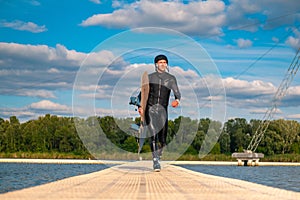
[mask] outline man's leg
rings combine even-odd
[[[158,149],[158,153],[159,157],[161,157],[163,152],[163,148],[167,145],[166,144],[167,137],[168,125],[167,108],[163,108],[166,109],[163,111],[167,114],[165,115],[161,118],[161,120],[164,124],[161,130],[159,131],[158,136],[159,144]]]
[[[154,171],[155,171],[159,172],[161,169],[159,157],[158,150],[159,152],[157,141],[158,143],[157,137],[157,133],[156,135],[151,137],[150,144],[152,153],[153,161],[153,165]]]
[[[154,171],[160,171],[161,167],[160,166],[158,152],[158,135],[155,130],[155,127],[153,123],[154,122],[156,122],[152,119],[154,118],[150,118],[148,126],[148,129],[151,135],[150,140],[150,146],[152,154],[153,161],[153,165]]]
[[[152,153],[153,161],[153,167],[155,171],[160,171],[161,168],[160,163],[160,157],[159,153],[161,153],[160,150],[159,145],[160,139],[159,137],[160,133],[164,127],[166,117],[165,112],[163,107],[159,105],[157,105],[150,107],[148,110],[148,120],[149,122],[148,126],[151,136],[150,141],[150,145]]]

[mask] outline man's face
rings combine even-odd
[[[160,72],[164,72],[165,71],[167,67],[167,63],[166,60],[160,60],[156,63],[157,65],[157,70]]]

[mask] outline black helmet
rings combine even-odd
[[[156,63],[160,60],[165,60],[168,65],[168,60],[166,56],[161,54],[162,55],[157,55],[154,60],[154,63]]]

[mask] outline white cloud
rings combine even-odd
[[[34,6],[40,6],[41,4],[39,1],[35,0],[31,0],[27,3],[29,3]]]
[[[227,105],[234,108],[250,109],[248,113],[257,114],[265,111],[261,108],[271,108],[274,104],[273,100],[277,89],[274,85],[268,82],[264,82],[260,80],[251,81],[241,80],[230,78],[223,79],[226,89]],[[282,109],[284,108],[295,107],[299,106],[300,96],[300,86],[291,86],[287,91],[286,95],[276,103],[277,107]],[[277,114],[282,113],[281,110],[276,110]]]
[[[55,48],[44,45],[29,45],[14,43],[10,43],[0,42],[0,56],[1,64],[0,62],[2,68],[6,67],[9,68],[14,67],[14,69],[21,68],[34,68],[39,67],[39,69],[44,68],[49,68],[54,66],[58,68],[68,67],[78,69],[84,60],[86,65],[95,66],[104,66],[111,63],[114,58],[113,54],[108,51],[92,52],[89,54],[67,49],[66,47],[58,43]]]
[[[29,111],[28,109],[20,108],[14,108],[6,109],[0,108],[1,113],[1,117],[9,118],[9,117],[13,116],[17,116],[22,123],[23,119],[22,121],[23,117],[25,119],[32,119],[37,116],[35,112]]]
[[[228,78],[222,79],[226,89],[227,104],[232,107],[239,108],[256,108],[267,107],[271,106],[271,101],[276,90],[275,86],[273,84],[259,80],[249,81],[236,79],[230,77]]]
[[[101,1],[99,0],[89,0],[89,1],[94,3],[97,4],[101,4]]]
[[[257,0],[242,0],[244,1],[236,0],[231,0],[226,12],[227,20],[227,24],[230,29],[244,30],[251,31],[255,31],[262,27],[265,29],[271,29],[285,25],[294,25],[295,21],[299,21],[300,18],[298,12],[299,14],[300,5],[298,0],[291,0],[287,1],[277,0],[263,0],[265,1]],[[267,19],[263,21],[262,17],[265,18]]]
[[[46,114],[50,113],[55,115],[55,114],[68,116],[72,116],[72,109],[66,105],[59,104],[48,100],[41,100],[41,101],[33,103],[29,105],[23,107],[17,108],[0,108],[1,116],[1,117],[5,117],[8,118],[11,116],[17,116],[20,120],[21,121],[25,121],[29,119],[33,119]]]
[[[55,112],[60,111],[68,111],[71,109],[68,106],[59,104],[48,100],[44,100],[34,103],[32,103],[29,107],[31,108],[29,109],[38,110],[50,110]]]
[[[294,48],[294,49],[298,49],[300,46],[300,39],[298,38],[296,38],[291,36],[287,38],[286,43],[287,44]]]
[[[257,30],[259,23],[258,19],[253,18],[245,17],[247,15],[256,13],[260,11],[261,9],[259,5],[261,4],[253,3],[253,0],[245,0],[241,1],[237,0],[230,0],[230,4],[227,8],[226,16],[227,22],[227,26],[231,29],[245,30],[253,32]]]
[[[287,115],[287,118],[292,119],[298,119],[299,121],[300,117],[300,114],[290,114],[292,115]]]
[[[246,39],[240,38],[236,40],[236,42],[239,48],[247,48],[252,46],[252,41],[248,39]]]
[[[272,37],[272,41],[275,41],[273,42],[278,43],[280,41],[279,38],[275,37]]]
[[[267,108],[265,109],[256,109],[250,110],[250,114],[264,114],[268,111],[269,112]],[[278,114],[282,114],[283,113],[280,109],[276,108],[274,111],[274,113]]]
[[[300,86],[291,86],[291,88],[290,86],[286,92],[286,94],[281,100],[280,105],[286,107],[297,107],[299,106],[300,98]]]
[[[190,69],[185,70],[178,66],[174,66],[173,68],[172,66],[172,70],[174,70],[177,74],[181,74],[183,77],[187,78],[191,77],[189,78],[197,78],[195,79],[199,78],[199,75],[194,71]]]
[[[259,80],[248,81],[230,77],[222,79],[226,92],[228,107],[247,109],[260,108],[266,108],[272,105],[271,102],[277,88],[272,83]],[[95,98],[99,100],[106,100],[111,101],[112,105],[122,105],[126,108],[129,98],[138,87],[139,83],[139,78],[135,75],[142,74],[142,70],[149,69],[148,73],[154,70],[152,64],[148,65],[144,64],[135,64],[133,65],[129,65],[121,70],[110,71],[105,74],[106,79],[114,79],[118,82],[110,86],[101,85],[94,93],[95,87],[91,88],[90,92],[86,90],[86,93],[81,97],[90,98]],[[216,95],[211,96],[209,92],[208,87],[218,91],[218,89],[222,90],[221,85],[216,83],[216,80],[214,76],[201,77],[194,71],[189,69],[185,70],[176,66],[170,69],[172,74],[176,76],[182,95],[182,102],[188,107],[195,108],[198,106],[196,101],[191,103],[189,97],[196,95],[198,99],[198,103],[203,107],[209,107],[211,100],[218,101],[224,101],[224,97],[217,95],[217,92],[213,93]]]
[[[289,36],[286,41],[285,43],[290,46],[294,48],[296,50],[298,50],[300,47],[300,31],[297,29],[293,29],[293,32],[295,36],[293,37],[294,36]]]
[[[67,49],[64,45],[57,44],[55,48],[44,45],[27,45],[15,43],[10,43],[0,42],[0,94],[13,94],[21,96],[29,96],[47,98],[56,98],[52,91],[57,90],[61,90],[72,89],[76,74],[84,62],[84,68],[85,68],[89,77],[96,74],[113,61],[116,57],[109,51],[104,51],[85,53]],[[117,59],[119,66],[124,61]]]
[[[291,0],[287,1],[277,0],[266,0],[262,1],[258,0],[230,0],[227,6],[223,1],[218,0],[208,1],[190,1],[185,3],[178,1],[151,1],[143,0],[128,4],[118,1],[113,1],[113,7],[119,8],[110,13],[103,13],[95,14],[82,22],[81,26],[104,26],[110,28],[128,28],[145,27],[149,26],[154,27],[161,27],[173,29],[189,35],[198,36],[222,36],[224,26],[230,29],[243,30],[254,32],[262,28],[267,29],[271,29],[279,27],[282,25],[294,25],[300,18],[298,13],[300,6],[298,0]]]
[[[50,68],[50,69],[46,71],[49,73],[59,73],[59,70],[55,68]]]
[[[118,0],[113,0],[112,3],[112,7],[115,8],[122,7],[124,4],[125,3]]]
[[[249,81],[236,79],[229,77],[230,78],[225,78],[223,81],[227,91],[229,90],[230,91],[226,93],[229,94],[243,94],[244,92],[244,95],[249,94],[246,96],[251,96],[260,94],[264,94],[269,95],[274,93],[276,88],[275,87],[272,83],[266,83],[260,80]]]
[[[287,91],[287,95],[292,95],[296,96],[294,95],[300,96],[300,86],[293,86],[289,87],[289,89]]]
[[[5,21],[1,21],[0,23],[0,27],[4,27],[11,28],[17,30],[24,31],[28,31],[34,33],[38,33],[47,31],[47,29],[45,25],[40,26],[32,22],[26,22],[18,20],[14,20],[16,21],[9,22]]]
[[[142,0],[131,4],[122,5],[120,9],[116,10],[111,13],[103,14],[96,14],[83,21],[80,25],[85,26],[104,26],[114,28],[119,28],[130,27],[130,28],[151,26],[156,27],[161,27],[174,29],[183,32],[187,34],[203,36],[212,35],[222,35],[222,31],[221,28],[225,21],[225,14],[224,16],[225,5],[223,1],[216,0],[214,1],[203,1],[197,2],[193,1],[186,4],[183,4],[177,1],[173,2],[170,1],[164,2]]]
[[[262,12],[267,16],[267,19],[264,26],[265,29],[271,29],[282,26],[283,25],[293,25],[298,21],[300,20],[299,12],[300,6],[299,1],[297,0],[282,1],[280,0],[263,0],[265,1],[256,0],[255,4],[256,2],[262,8]]]
[[[265,114],[267,111],[267,109],[253,109],[248,112],[251,114]]]
[[[11,43],[0,43],[0,50],[5,54],[19,59],[10,61],[0,54],[3,66],[10,64],[13,66],[20,63],[27,62],[30,67],[28,59],[33,59],[34,66],[42,66],[39,71],[34,67],[22,70],[17,68],[10,70],[9,68],[0,70],[0,85],[11,85],[4,82],[7,76],[9,77],[8,81],[13,84],[19,84],[17,88],[12,87],[11,91],[18,95],[37,96],[44,99],[49,98],[56,98],[53,92],[54,87],[58,89],[65,88],[71,89],[80,61],[83,57],[88,55],[87,65],[101,66],[114,60],[114,55],[110,52],[95,52],[87,54],[68,49],[61,45],[57,45],[55,49],[44,45],[23,45]],[[138,88],[140,79],[136,76],[145,70],[154,71],[153,64],[141,63],[127,64],[121,60],[121,65],[113,65],[107,69],[101,78],[101,84],[99,88],[97,85],[84,85],[78,89],[84,91],[81,97],[91,98],[95,98],[100,101],[106,100],[111,101],[113,94],[118,96],[117,104],[122,101],[127,109],[130,94]],[[230,107],[247,109],[268,107],[276,88],[273,84],[260,80],[248,81],[230,77],[222,79],[226,89],[228,106]],[[171,66],[171,73],[178,74],[178,83],[182,86],[181,89],[183,94],[182,105],[186,105],[195,109],[197,105],[188,102],[192,92],[195,92],[202,106],[204,101],[217,100],[224,100],[218,96],[210,97],[208,92],[206,83],[210,84],[213,88],[214,81],[213,77],[207,77],[201,78],[195,71],[188,69],[184,69],[178,66]],[[34,103],[27,108],[34,113],[43,113],[47,112],[55,114],[66,114],[73,115],[69,107],[46,100]],[[291,94],[299,94],[299,88],[292,88],[290,96],[296,104],[299,95],[293,96]],[[100,104],[103,113],[108,113],[109,109],[104,108],[103,104]],[[126,115],[127,110],[119,110],[121,113]],[[72,67],[71,63],[76,64],[77,68]],[[2,95],[5,90],[0,87]],[[92,70],[87,73],[95,74]],[[25,76],[27,81],[22,82]],[[41,79],[35,80],[36,76]],[[22,50],[24,55],[18,51]],[[34,88],[41,88],[35,91]],[[37,54],[43,58],[38,58]],[[70,75],[72,70],[73,76]],[[245,57],[249,56],[248,53]],[[15,79],[9,80],[11,78]]]
[[[53,93],[53,92],[45,90],[39,90],[31,89],[33,90],[27,89],[22,89],[20,90],[15,92],[14,95],[25,96],[35,97],[44,98],[56,98],[56,97]]]

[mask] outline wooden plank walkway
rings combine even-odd
[[[157,200],[161,199],[165,200],[170,199],[174,200],[179,199],[185,199],[224,200],[228,199],[233,200],[241,199],[254,200],[272,200],[276,199],[285,200],[300,200],[300,193],[261,185],[239,180],[220,177],[195,172],[165,163],[163,163],[163,168],[161,172],[152,172],[152,161],[138,161],[120,165],[94,173],[68,178],[58,181],[34,187],[6,193],[0,195],[0,200],[15,200],[19,199],[26,200],[36,200],[40,199],[51,200],[73,199],[71,200],[88,199],[153,199]]]

